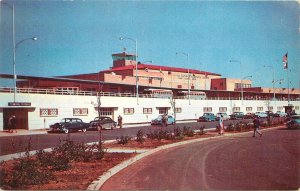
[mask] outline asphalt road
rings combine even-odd
[[[251,132],[233,137],[220,137],[220,138],[173,148],[156,153],[141,160],[126,168],[108,180],[101,188],[101,190],[134,190],[138,189],[155,190],[190,190],[209,189],[222,190],[227,189],[244,190],[249,189],[258,190],[264,190],[268,189],[275,190],[294,190],[300,188],[300,130],[289,130],[283,128],[272,130],[264,131],[262,137],[253,138]]]
[[[52,148],[58,146],[62,140],[66,140],[68,135],[61,133],[53,133],[49,134],[22,135],[0,137],[0,156],[5,155],[26,151],[30,146],[30,150],[37,150],[41,149]],[[151,130],[160,128],[162,126],[145,126],[141,127],[134,127],[118,129],[110,130],[103,130],[102,133],[103,140],[115,140],[123,135],[126,136],[135,137],[138,131],[138,130],[142,129],[146,134]],[[95,131],[88,131],[84,133],[82,132],[75,132],[69,133],[70,139],[76,142],[94,142],[99,141],[99,132]],[[188,122],[182,123],[183,122],[176,124],[176,127],[183,128],[184,126],[189,127],[192,129],[198,129],[202,126],[205,126],[206,131],[208,129],[214,128],[217,126],[217,122]],[[238,120],[225,121],[225,125],[232,123],[236,123],[240,121]],[[173,125],[168,125],[170,126],[164,128],[171,132],[173,129]],[[243,120],[246,121],[253,121],[251,120]]]
[[[59,145],[61,140],[66,140],[68,135],[61,133],[52,133],[48,134],[23,135],[21,135],[0,137],[0,156],[5,155],[26,151],[30,145],[30,150],[36,150],[54,147]],[[161,128],[161,126],[144,126],[142,127],[134,127],[110,130],[103,130],[102,133],[103,140],[115,140],[123,135],[126,136],[135,137],[139,129],[143,129],[144,133],[148,133],[149,131]],[[69,139],[78,142],[94,142],[99,141],[99,132],[95,131],[88,131],[84,133],[82,132],[75,132],[69,133]],[[199,129],[200,126],[205,125],[205,129],[214,128],[216,127],[217,122],[205,122],[201,123],[195,122],[188,123],[180,123],[176,124],[176,127],[183,128],[184,126],[189,127],[192,129]],[[173,125],[169,125],[168,127],[163,127],[169,131],[173,131]]]

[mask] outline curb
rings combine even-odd
[[[102,175],[100,176],[88,186],[87,190],[100,190],[101,186],[110,178],[114,175],[116,174],[130,165],[145,157],[155,153],[159,151],[174,147],[188,144],[193,143],[200,142],[213,139],[221,138],[225,136],[225,137],[229,137],[234,136],[246,134],[253,133],[253,131],[246,131],[248,132],[236,133],[229,134],[225,134],[222,136],[216,136],[212,137],[195,139],[186,141],[179,142],[171,144],[165,145],[159,147],[145,152],[125,161],[117,165],[110,169]],[[283,126],[278,126],[280,127],[273,127],[265,129],[261,129],[261,131],[266,131],[276,129],[281,127]]]

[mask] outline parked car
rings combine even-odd
[[[151,125],[162,125],[162,121],[163,115],[159,115],[159,116],[151,121]],[[167,117],[167,125],[175,124],[175,120],[173,116],[169,115]]]
[[[90,122],[90,126],[89,130],[95,130],[99,131],[101,129],[115,129],[117,125],[117,122],[116,122],[112,119],[109,117],[103,116],[102,118],[101,116],[99,120],[99,117],[97,117],[92,121]]]
[[[219,120],[219,117],[222,115],[223,120],[229,120],[230,118],[229,114],[228,116],[227,113],[223,112],[220,112],[216,114],[216,120]]]
[[[300,115],[293,115],[295,116],[291,116],[290,120],[286,123],[286,127],[289,129],[295,129],[300,128]]]
[[[214,121],[216,120],[216,116],[212,113],[204,113],[203,116],[199,117],[198,122],[201,122]]]
[[[264,112],[255,112],[255,115],[259,118],[266,118],[269,116]]]
[[[254,113],[249,112],[244,115],[244,119],[254,119],[255,115]]]
[[[276,117],[285,117],[288,115],[286,113],[281,111],[277,111],[274,115]]]
[[[242,119],[244,118],[244,113],[242,112],[232,112],[234,113],[230,115],[230,118],[231,120]]]
[[[274,115],[273,111],[266,111],[265,114],[266,112],[267,116],[274,117]]]
[[[49,132],[60,132],[69,133],[71,131],[78,131],[80,130],[84,132],[88,129],[90,124],[88,123],[83,122],[80,118],[63,118],[60,122],[50,125],[50,128]]]

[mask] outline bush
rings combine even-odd
[[[143,131],[140,129],[137,133],[136,138],[137,136],[136,140],[138,143],[143,144],[143,143],[145,140],[144,135],[145,135]]]
[[[193,131],[189,128],[191,127],[188,127],[184,126],[183,131],[183,135],[189,137],[193,137],[194,135]]]
[[[202,126],[201,125],[199,129],[200,131],[199,135],[201,135],[205,134],[204,128],[205,130],[205,125]]]
[[[227,126],[226,131],[231,132],[235,130],[235,124],[231,123]]]
[[[121,137],[116,139],[117,143],[120,144],[124,145],[128,143],[130,139],[130,137],[128,136],[124,136],[122,135]]]
[[[147,138],[151,139],[151,141],[157,139],[157,140],[166,139],[170,139],[170,133],[168,131],[164,130],[161,127],[161,129],[153,131],[153,133],[150,129],[150,131],[147,135]]]
[[[99,140],[98,144],[94,144],[93,147],[93,152],[94,150],[93,155],[94,153],[93,158],[97,160],[101,160],[104,156],[105,152],[103,148],[103,142],[100,142]]]

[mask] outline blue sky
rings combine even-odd
[[[126,48],[128,52],[134,52],[134,43],[129,40],[118,41],[119,36],[126,36],[137,40],[139,61],[147,61],[152,60],[153,64],[178,67],[184,67],[218,73],[225,77],[234,78],[242,78],[249,75],[253,76],[253,86],[272,87],[272,69],[262,67],[266,65],[272,65],[275,71],[275,80],[284,78],[285,82],[275,87],[287,87],[287,71],[283,70],[282,57],[287,51],[289,55],[289,68],[293,71],[289,73],[291,87],[299,88],[300,59],[299,24],[299,4],[295,1],[170,1],[84,1],[76,0],[72,1],[48,0],[33,1],[29,0],[17,1],[1,0],[7,3],[15,3],[15,14],[16,42],[34,36],[38,37],[38,41],[26,41],[19,46],[16,53],[16,70],[18,75],[53,76],[92,73],[107,69],[112,66],[111,54],[119,52]],[[12,44],[11,9],[2,5],[0,9],[0,73],[12,73]],[[176,55],[176,52],[185,52],[191,56],[188,67],[184,55]],[[233,62],[229,60],[237,60],[242,63]]]

